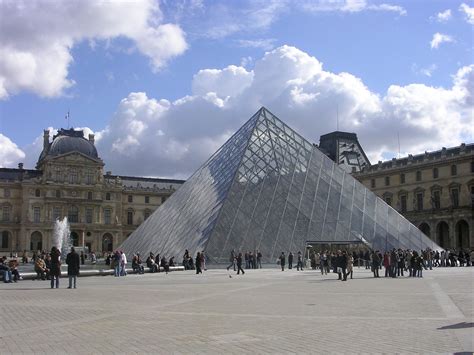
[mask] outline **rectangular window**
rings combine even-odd
[[[149,210],[145,210],[144,215],[144,220],[146,220],[150,215],[150,211]]]
[[[423,193],[417,193],[416,196],[416,204],[418,212],[423,210]]]
[[[87,198],[88,200],[92,200],[93,198],[93,194],[90,190],[88,193],[87,191]]]
[[[71,223],[78,223],[79,221],[79,211],[77,207],[73,206],[72,205],[69,209],[68,216],[68,221]]]
[[[402,195],[401,197],[400,195],[400,202],[401,212],[406,212],[407,210],[407,197],[406,195]]]
[[[403,173],[401,174],[400,175],[400,183],[403,184],[405,183],[405,174]]]
[[[452,165],[451,168],[451,175],[453,176],[457,175],[457,167],[456,165]]]
[[[7,222],[11,221],[10,220],[10,207],[8,206],[4,206],[2,210],[2,221]]]
[[[4,197],[6,198],[10,198],[10,189],[6,188],[4,190]]]
[[[385,201],[390,207],[392,204],[392,198],[390,197],[386,197],[385,200]]]
[[[474,173],[474,161],[471,161],[471,173]]]
[[[91,208],[86,208],[86,223],[93,223],[93,209]]]
[[[59,207],[53,207],[52,216],[52,221],[56,221],[57,219],[61,219],[61,208]]]
[[[451,190],[452,206],[455,207],[459,207],[459,190],[457,189],[453,189]]]
[[[56,196],[56,198],[61,198],[61,191],[60,190],[56,190],[55,194]]]
[[[371,179],[371,188],[375,188],[376,186],[376,184],[375,179]]]
[[[104,209],[104,223],[108,225],[111,224],[111,209]]]
[[[108,192],[107,191],[105,198],[107,200],[111,200],[111,194]]]
[[[150,201],[150,200],[149,196],[145,196],[145,203],[147,203],[147,205]]]
[[[131,203],[133,202],[133,196],[132,195],[128,195],[128,202]]]
[[[385,186],[389,186],[390,184],[390,177],[386,176],[388,177],[385,177]]]
[[[33,219],[34,223],[39,223],[40,221],[40,207],[34,207],[33,210],[33,217],[34,217]]]
[[[69,179],[70,184],[77,184],[78,180],[78,176],[77,171],[74,170],[70,172]]]
[[[133,211],[128,211],[127,214],[127,224],[129,225],[133,225]]]
[[[422,175],[421,171],[417,171],[416,174],[416,181],[421,181],[422,179]]]
[[[438,191],[434,191],[433,194],[432,198],[433,200],[433,208],[436,209],[440,209],[440,191],[436,190]]]
[[[92,171],[87,171],[86,174],[86,184],[90,185],[93,184],[93,175]]]
[[[162,198],[162,203],[164,203],[167,199],[166,195],[165,197],[164,195]]]
[[[57,168],[55,173],[56,175],[56,181],[59,182],[63,182],[63,178],[61,173],[61,169]]]
[[[438,168],[434,168],[433,171],[433,178],[436,179],[438,178],[439,174]]]

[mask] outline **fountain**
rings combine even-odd
[[[69,224],[67,218],[68,217],[64,217],[62,221],[58,218],[55,222],[53,236],[53,246],[56,246],[61,252],[61,254],[64,258],[70,250],[70,248],[73,244],[71,239],[70,232]]]

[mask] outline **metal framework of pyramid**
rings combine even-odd
[[[314,145],[310,143],[266,109],[262,107],[160,207],[127,238],[121,247],[127,254],[139,252],[143,255],[153,252],[180,259],[186,248],[192,253],[205,250],[210,262],[227,262],[232,249],[243,252],[259,250],[266,262],[275,260],[282,252],[304,250],[307,241],[335,243],[363,242],[372,249],[385,250],[396,248],[419,250],[427,248],[442,250],[438,246],[401,215],[332,161]]]

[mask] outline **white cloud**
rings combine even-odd
[[[443,43],[455,42],[454,38],[452,36],[444,34],[439,33],[435,33],[433,36],[432,40],[430,43],[431,48],[433,49],[437,49]]]
[[[447,9],[446,11],[440,12],[436,15],[434,19],[439,22],[441,23],[445,23],[449,21],[452,17],[452,14],[450,9]]]
[[[18,1],[0,1],[0,11],[2,15],[2,31],[0,31],[0,99],[24,91],[29,91],[43,97],[52,97],[62,95],[66,89],[74,85],[74,80],[68,77],[68,69],[73,60],[71,49],[77,44],[85,40],[89,41],[92,51],[101,42],[120,37],[128,38],[136,47],[138,51],[149,58],[153,71],[160,70],[168,60],[184,52],[187,47],[183,32],[178,25],[163,24],[163,17],[155,0],[143,0],[128,2],[113,0],[102,2],[91,0],[74,0],[61,2],[44,0]]]
[[[434,71],[437,69],[437,65],[436,64],[432,64],[426,67],[423,67],[418,69],[418,66],[415,64],[413,64],[412,69],[416,74],[419,74],[424,76],[431,77]]]
[[[262,39],[246,40],[240,39],[242,40],[237,40],[238,45],[241,47],[260,48],[264,50],[270,50],[274,48],[275,46],[276,39],[270,38],[268,39]]]
[[[474,7],[470,7],[470,6],[464,3],[462,3],[459,8],[459,11],[463,12],[465,15],[466,20],[469,24],[474,25]]]
[[[352,13],[356,13],[364,11],[370,11],[393,12],[397,13],[400,15],[405,15],[407,14],[406,10],[402,7],[397,5],[393,5],[384,3],[380,4],[370,4],[365,0],[317,0],[315,1],[307,1],[299,3],[299,4],[304,10],[314,12],[321,12],[338,11]]]
[[[325,70],[320,61],[295,47],[281,46],[257,59],[252,70],[234,66],[218,69],[207,69],[199,71],[193,78],[193,94],[172,102],[149,97],[146,93],[131,93],[121,101],[106,128],[96,134],[98,151],[106,164],[106,169],[118,174],[177,177],[186,178],[197,168],[249,118],[263,105],[312,142],[319,142],[318,136],[336,130],[336,113],[339,112],[339,126],[341,130],[357,133],[364,148],[373,162],[398,151],[397,132],[399,132],[403,151],[414,154],[471,141],[474,136],[472,109],[474,102],[474,65],[461,68],[453,77],[453,86],[445,88],[416,84],[403,86],[391,85],[383,96],[372,92],[361,79],[349,73],[335,73]],[[40,145],[37,152],[30,155],[37,159],[40,150]]]
[[[0,167],[11,167],[18,163],[22,162],[25,157],[25,153],[13,142],[7,137],[0,132]]]

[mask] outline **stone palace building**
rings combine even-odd
[[[440,246],[444,248],[469,249],[474,249],[474,144],[463,144],[459,146],[417,155],[413,155],[364,167],[362,171],[352,174],[360,181],[397,210]]]
[[[98,155],[92,134],[86,139],[82,131],[62,129],[50,140],[49,131],[44,131],[43,149],[35,170],[25,169],[21,163],[17,169],[7,168],[0,168],[0,253],[41,250],[51,248],[54,225],[56,220],[68,217],[73,243],[77,246],[88,246],[90,251],[105,252],[111,251],[119,245],[178,188],[185,182],[178,180],[113,175],[109,172],[103,173],[104,163]]]

